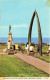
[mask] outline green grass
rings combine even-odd
[[[15,56],[14,55],[0,54],[0,77],[48,77],[50,76],[46,73],[37,69],[34,67],[19,59]]]
[[[37,47],[34,47],[34,50],[37,51]]]
[[[4,48],[3,49],[7,47],[8,46],[4,46],[0,44],[0,48]]]
[[[22,46],[23,51],[25,48],[25,46]]]
[[[42,52],[43,52],[47,53],[49,46],[46,46],[42,47]],[[34,47],[34,50],[37,51],[37,47]]]
[[[38,58],[47,62],[50,63],[50,56],[49,56],[43,55],[45,56],[41,55],[43,56],[38,55],[34,55],[34,57]],[[42,53],[45,53],[43,52],[47,53],[48,49],[48,46],[44,46],[42,49]],[[37,47],[34,47],[34,50],[37,51]]]
[[[47,62],[50,63],[50,56],[49,56],[43,55],[45,56],[41,55],[43,56],[38,55],[34,55],[34,57],[38,58]]]
[[[38,58],[47,62],[50,63],[50,56],[45,56],[47,55],[42,56],[38,55],[34,55],[34,57]],[[48,49],[48,46],[44,46],[43,48],[42,46],[42,53],[47,53]],[[34,50],[37,51],[37,47],[35,47]]]
[[[45,46],[42,48],[42,52],[46,52],[47,53],[49,46]]]

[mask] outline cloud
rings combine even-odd
[[[25,24],[20,24],[16,25],[11,25],[12,28],[16,28],[23,27],[27,27],[29,25]],[[10,26],[0,26],[0,28],[8,28]]]
[[[49,8],[50,6],[50,0],[47,0],[46,4]]]
[[[29,25],[25,24],[21,24],[17,25],[12,25],[12,27],[27,27]]]

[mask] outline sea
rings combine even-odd
[[[13,43],[27,43],[28,42],[28,38],[13,38]],[[0,37],[0,42],[3,43],[7,43],[8,39],[7,37]],[[44,43],[50,44],[50,38],[46,37],[48,38],[44,38],[43,36],[42,41]],[[35,43],[38,43],[38,38],[32,38],[31,41]]]

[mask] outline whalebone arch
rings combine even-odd
[[[30,47],[31,43],[31,36],[33,24],[35,16],[36,16],[37,21],[38,33],[38,42],[39,54],[42,55],[42,36],[41,31],[40,24],[37,12],[35,11],[37,10],[35,10],[32,17],[29,29],[28,38],[28,43]]]

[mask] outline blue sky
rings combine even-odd
[[[0,37],[8,37],[9,27],[10,24],[12,27],[11,31],[13,35],[13,37],[28,37],[29,26],[31,21],[32,16],[35,9],[36,9],[37,12],[39,17],[41,28],[43,38],[44,37],[50,37],[49,31],[50,23],[49,24],[50,18],[49,19],[50,15],[50,8],[46,5],[46,1],[48,0],[0,0]],[[32,33],[32,37],[38,37],[37,25],[36,16],[33,23]]]

